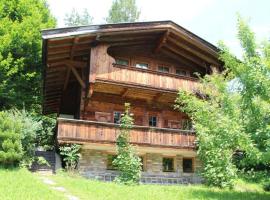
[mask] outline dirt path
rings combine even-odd
[[[56,190],[63,193],[67,198],[69,200],[80,200],[79,198],[73,195],[65,188],[61,186],[60,186],[54,181],[50,178],[51,174],[39,174],[39,178],[41,178],[42,182],[47,185],[49,185],[50,188],[54,190]]]

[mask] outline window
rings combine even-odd
[[[150,116],[149,119],[149,126],[156,127],[157,125],[157,117],[155,116]]]
[[[176,72],[177,75],[187,76],[187,72],[184,70],[177,69]]]
[[[128,66],[129,65],[129,61],[125,59],[118,59],[118,58],[114,61],[116,61],[116,64],[121,65]]]
[[[145,171],[144,158],[143,156],[139,156],[141,164],[141,171]]]
[[[169,73],[169,67],[165,66],[158,66],[158,71],[160,72]]]
[[[163,172],[170,172],[174,171],[174,159],[172,158],[163,158],[163,162],[162,160],[163,166]]]
[[[116,166],[113,165],[113,161],[115,160],[117,156],[115,155],[108,155],[107,158],[107,169],[110,170],[116,170]]]
[[[183,158],[183,172],[188,173],[192,173],[193,171],[193,159],[191,158]]]
[[[182,122],[182,129],[185,130],[193,130],[193,128],[192,121],[188,119],[183,119]]]
[[[116,124],[120,124],[121,116],[121,112],[114,112],[114,123]]]
[[[138,68],[144,69],[148,69],[148,64],[146,63],[136,63],[135,67]]]

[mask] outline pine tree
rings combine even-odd
[[[138,20],[140,15],[140,11],[138,9],[136,5],[136,0],[114,0],[110,10],[109,11],[109,15],[106,19],[107,23],[117,23],[130,22],[134,22]]]
[[[74,26],[87,25],[92,24],[93,17],[91,16],[87,10],[88,9],[84,9],[82,14],[80,14],[74,7],[71,12],[72,13],[67,13],[64,20],[66,26]]]

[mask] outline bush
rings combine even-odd
[[[4,111],[0,112],[0,163],[4,165],[15,165],[20,163],[20,165],[30,167],[34,160],[34,156],[36,144],[36,135],[37,131],[42,129],[41,122],[36,120],[28,113],[24,110],[21,111],[13,109],[13,110]]]
[[[133,125],[133,119],[131,115],[130,114],[130,106],[129,104],[125,104],[125,113],[123,117],[121,119],[120,128],[121,130],[116,142],[118,155],[117,156],[115,160],[113,161],[113,165],[115,165],[120,172],[120,176],[116,177],[116,182],[118,182],[126,184],[131,184],[138,183],[140,178],[141,172],[141,164],[140,159],[135,153],[132,147],[129,142],[129,132]]]
[[[270,190],[270,180],[269,179],[263,184],[263,188],[264,190],[269,192]]]
[[[63,157],[63,161],[65,162],[65,168],[69,171],[74,171],[72,170],[76,169],[78,161],[79,161],[80,155],[80,151],[81,145],[75,144],[67,144],[67,145],[60,147],[60,155],[64,156]]]
[[[0,112],[0,165],[6,166],[10,166],[18,164],[21,160],[23,155],[23,150],[21,142],[21,134],[20,134],[22,126],[21,122],[19,121],[14,120],[8,112]]]

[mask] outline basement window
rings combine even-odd
[[[157,125],[157,117],[155,116],[150,116],[149,119],[149,126],[154,127],[158,126]]]
[[[141,171],[145,171],[145,166],[144,161],[145,161],[143,156],[139,156],[141,164]]]
[[[176,72],[177,75],[186,76],[187,76],[187,72],[184,70],[177,69]]]
[[[116,170],[117,169],[116,166],[113,165],[113,161],[117,158],[117,155],[108,155],[107,158],[107,170]]]
[[[192,173],[193,171],[193,159],[191,158],[183,158],[183,172],[186,173]]]
[[[174,159],[172,158],[163,158],[162,162],[163,166],[163,172],[173,172],[174,170]]]
[[[114,123],[116,124],[120,124],[121,116],[121,112],[114,112]]]
[[[146,63],[136,63],[135,67],[138,68],[144,69],[148,69],[148,64]]]
[[[127,66],[129,65],[129,61],[125,59],[120,59],[118,58],[115,60],[116,64],[120,65]]]
[[[158,66],[158,71],[160,72],[169,73],[169,67],[165,66]]]

